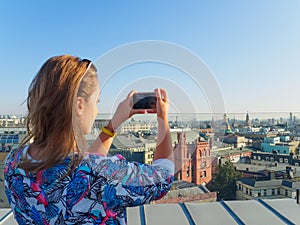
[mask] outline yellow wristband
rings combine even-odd
[[[117,134],[115,132],[111,132],[111,131],[104,127],[102,127],[101,130],[103,133],[111,137],[113,137]]]

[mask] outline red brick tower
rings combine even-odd
[[[177,135],[178,144],[175,146],[175,150],[174,154],[176,167],[175,168],[175,176],[178,180],[182,180],[194,183],[198,185],[203,183],[207,183],[211,181],[212,177],[212,170],[210,150],[209,146],[209,142],[200,137],[193,142],[188,144],[186,142],[186,132],[178,132]]]

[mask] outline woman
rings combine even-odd
[[[51,58],[46,61],[30,85],[27,101],[28,110],[27,125],[27,135],[19,147],[11,152],[7,157],[5,167],[5,184],[6,194],[18,224],[126,224],[126,207],[144,204],[163,197],[169,189],[174,177],[174,164],[172,160],[172,147],[168,121],[168,109],[169,105],[166,92],[160,88],[155,90],[157,101],[156,109],[148,112],[157,113],[158,129],[157,147],[155,152],[153,165],[146,165],[128,161],[120,155],[110,157],[106,156],[116,131],[120,124],[136,113],[145,113],[145,110],[135,110],[131,108],[133,92],[120,104],[112,118],[92,145],[87,152],[84,140],[84,135],[89,133],[97,113],[97,104],[100,91],[98,83],[96,67],[89,61],[66,55]]]

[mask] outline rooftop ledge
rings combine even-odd
[[[261,199],[256,200],[242,201],[232,201],[193,203],[155,204],[145,205],[137,207],[127,208],[128,220],[128,225],[164,225],[168,224],[177,225],[214,225],[218,224],[227,225],[232,225],[237,224],[241,225],[245,224],[249,225],[266,224],[274,224],[278,225],[285,224],[300,224],[300,219],[299,215],[300,209],[300,205],[296,203],[296,199],[275,199],[271,200]],[[16,225],[17,223],[14,219],[11,209],[7,208],[0,209],[0,225]]]

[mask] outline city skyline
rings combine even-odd
[[[179,46],[197,56],[207,68],[222,96],[226,112],[230,113],[287,112],[300,112],[299,95],[297,88],[300,78],[299,74],[300,64],[296,61],[300,56],[300,13],[300,1],[284,2],[277,0],[239,2],[234,0],[223,2],[190,1],[189,4],[173,1],[130,2],[106,3],[92,1],[87,4],[79,3],[58,2],[45,3],[32,1],[26,2],[3,2],[0,10],[1,30],[5,31],[0,38],[1,42],[0,61],[1,71],[0,108],[1,114],[25,114],[27,105],[20,106],[26,100],[27,90],[32,79],[44,61],[51,56],[63,54],[71,54],[96,61],[111,50],[127,44],[150,40],[155,40]],[[171,113],[211,113],[211,102],[206,91],[210,89],[205,83],[198,83],[190,76],[179,68],[168,64],[144,61],[125,66],[115,73],[102,89],[99,107],[100,113],[112,113],[120,100],[125,97],[129,89],[150,90],[159,84],[170,93]],[[100,80],[104,76],[98,67]]]
[[[262,122],[273,122],[274,125],[278,124],[291,123],[300,123],[300,113],[277,112],[277,113],[225,113],[227,114],[219,113],[212,114],[210,113],[185,113],[179,114],[173,113],[169,113],[169,123],[178,122],[186,124],[190,123],[199,122],[224,122],[226,115],[226,120],[231,123],[235,122],[242,123],[247,122],[247,116],[251,123],[254,122],[258,126]],[[141,122],[154,123],[157,122],[155,114],[138,114],[131,117],[132,118],[123,123]],[[27,114],[0,114],[0,125],[2,120],[13,121],[20,121],[21,118],[24,123]],[[109,113],[104,114],[99,112],[96,117],[95,121],[102,121],[109,120],[113,115]]]

